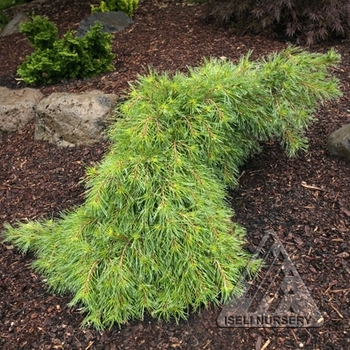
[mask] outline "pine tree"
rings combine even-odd
[[[247,266],[250,256],[245,250],[245,230],[231,220],[233,212],[226,200],[226,186],[237,186],[239,168],[251,155],[260,151],[260,141],[277,138],[291,156],[307,145],[303,132],[313,119],[312,115],[318,103],[340,95],[338,83],[326,70],[340,60],[333,50],[324,55],[307,53],[294,48],[289,48],[259,61],[250,61],[248,55],[235,64],[227,60],[215,59],[206,60],[201,67],[189,68],[188,74],[176,73],[172,76],[150,71],[131,86],[128,98],[116,111],[116,119],[108,132],[112,145],[100,163],[88,169],[84,180],[86,187],[85,202],[82,206],[62,214],[60,219],[23,223],[16,227],[6,226],[5,237],[24,252],[33,251],[38,255],[33,267],[44,275],[50,288],[57,293],[71,292],[74,296],[70,305],[81,304],[86,312],[85,325],[92,325],[99,329],[125,323],[132,318],[142,319],[145,312],[162,319],[181,318],[209,303],[225,302],[229,297],[242,293],[239,277],[245,268],[252,274],[259,268],[259,260]]]

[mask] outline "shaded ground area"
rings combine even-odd
[[[350,72],[349,39],[313,47],[314,51],[324,52],[333,45],[342,55],[343,63],[333,72],[341,79],[344,96],[338,101],[321,106],[316,116],[318,120],[307,132],[310,142],[310,150],[295,159],[288,159],[274,142],[265,144],[263,153],[251,160],[242,170],[239,188],[230,192],[230,200],[236,214],[234,220],[246,227],[250,247],[254,249],[267,229],[275,230],[325,319],[324,327],[311,329],[225,329],[217,327],[216,320],[221,308],[211,306],[179,323],[158,322],[146,316],[144,321],[132,321],[120,329],[116,328],[103,332],[79,328],[83,316],[77,308],[67,308],[70,296],[55,296],[46,291],[44,280],[29,267],[34,257],[30,255],[22,256],[12,246],[0,244],[0,348],[5,350],[20,349],[254,349],[330,349],[345,350],[350,348],[350,259],[349,255],[350,207],[349,162],[327,155],[326,138],[330,132],[350,122]],[[98,89],[123,95],[128,83],[144,72],[147,65],[162,71],[186,70],[186,66],[193,66],[201,62],[202,57],[221,56],[234,60],[253,49],[253,59],[285,47],[283,43],[258,37],[237,37],[204,21],[205,5],[190,6],[178,0],[143,0],[134,15],[135,23],[122,33],[116,33],[112,48],[116,55],[113,72],[94,78],[38,88],[46,95],[54,91],[82,91]],[[0,135],[0,229],[5,222],[48,217],[82,202],[83,187],[79,183],[85,167],[100,159],[108,147],[107,141],[92,147],[69,149],[59,149],[42,142],[33,142],[34,124],[30,123],[20,132]],[[89,0],[53,0],[31,3],[36,14],[46,15],[58,25],[61,35],[68,29],[76,29],[80,21],[90,13]],[[15,88],[23,86],[15,74],[18,66],[31,51],[25,36],[19,34],[0,39],[0,85]],[[14,8],[7,11],[10,15],[19,9]]]

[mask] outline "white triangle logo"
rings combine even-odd
[[[246,272],[242,274],[241,283],[247,287],[243,296],[232,300],[224,306],[217,320],[218,327],[297,327],[301,328],[308,327],[319,327],[323,325],[324,320],[310,294],[275,232],[272,230],[267,231],[255,253],[253,259],[259,258],[263,260],[263,265],[254,281],[250,281]]]

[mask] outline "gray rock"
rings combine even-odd
[[[95,12],[90,16],[82,20],[76,32],[76,36],[79,37],[84,36],[90,27],[94,25],[96,21],[100,22],[102,25],[102,31],[110,33],[121,31],[126,27],[134,21],[129,17],[122,11],[111,11],[109,12]]]
[[[328,149],[330,154],[350,160],[350,124],[347,125],[333,132],[328,138],[327,143]]]
[[[114,113],[114,109],[117,102],[117,95],[111,94],[106,94],[98,90],[78,94],[64,93],[54,93],[42,100],[37,107],[36,124],[34,140],[44,140],[62,147],[70,147],[84,145],[91,145],[104,139],[104,131],[109,122],[110,116]]]
[[[30,120],[34,119],[37,105],[43,97],[42,93],[39,90],[28,88],[12,90],[5,87],[0,87],[0,130],[8,132],[12,132],[23,128]]]
[[[29,18],[26,14],[22,13],[19,13],[7,24],[1,32],[0,36],[5,36],[20,32],[20,25],[25,22],[29,20]]]

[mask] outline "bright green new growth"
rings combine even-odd
[[[21,24],[20,29],[21,33],[25,33],[28,40],[35,49],[39,50],[43,50],[52,48],[54,44],[58,39],[58,30],[55,24],[47,19],[46,17],[37,16],[33,16],[31,21],[26,21],[25,23]]]
[[[83,305],[87,315],[83,322],[101,329],[124,323],[133,318],[142,319],[145,312],[162,319],[173,317],[177,320],[209,303],[225,302],[230,296],[241,294],[242,286],[237,282],[244,267],[252,274],[257,270],[259,263],[247,266],[250,256],[244,250],[244,229],[230,221],[233,213],[225,199],[225,185],[237,185],[238,168],[251,154],[259,151],[259,140],[279,139],[289,155],[294,155],[298,149],[305,149],[306,143],[303,132],[310,122],[317,103],[340,95],[337,80],[327,73],[327,68],[339,62],[339,56],[332,51],[325,55],[308,53],[289,48],[264,60],[250,62],[248,56],[241,59],[236,65],[227,60],[209,59],[199,68],[189,68],[189,74],[161,75],[152,71],[132,86],[128,100],[119,107],[117,118],[108,133],[113,145],[99,165],[88,169],[85,181],[87,187],[85,204],[71,212],[64,213],[60,219],[21,224],[16,228],[6,225],[5,237],[24,252],[31,250],[38,256],[33,266],[46,277],[48,285],[58,293],[72,292],[74,297],[70,305]]]
[[[95,5],[91,5],[91,11],[94,12],[102,12],[117,11],[121,11],[125,12],[128,16],[132,16],[133,12],[137,9],[139,0],[106,0],[104,1],[100,1],[100,6],[98,7],[93,6]]]
[[[97,22],[82,38],[75,37],[70,30],[64,35],[62,39],[58,39],[58,30],[54,23],[45,18],[38,16],[34,16],[32,20],[25,23],[21,26],[21,32],[26,34],[30,42],[36,50],[20,65],[17,74],[28,84],[51,84],[59,82],[65,79],[83,78],[99,74],[113,69],[112,62],[114,56],[111,51],[111,35],[107,33],[103,33],[101,24]]]

